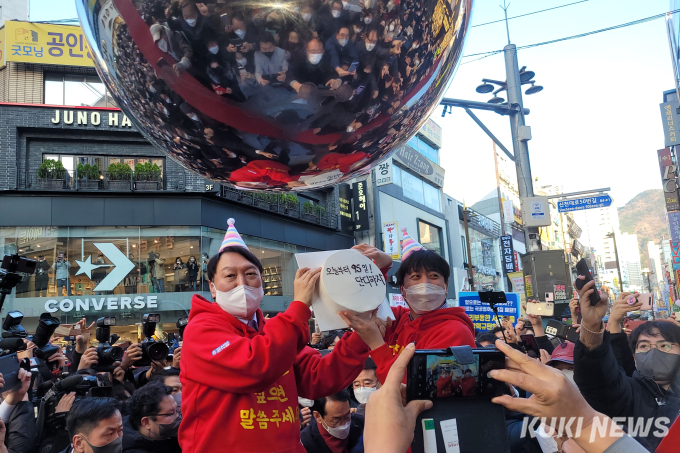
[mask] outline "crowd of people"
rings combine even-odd
[[[490,402],[505,406],[505,425],[493,429],[506,429],[510,452],[671,452],[668,442],[680,429],[674,422],[680,410],[680,324],[673,319],[645,322],[630,333],[621,328],[626,314],[642,307],[635,294],[621,293],[610,308],[606,292],[595,306],[589,302],[595,282],[586,283],[571,304],[574,326],[581,331],[576,343],[546,335],[541,317],[529,314],[515,325],[506,320],[493,332],[476,332],[463,308],[447,306],[449,268],[443,257],[422,247],[403,230],[404,256],[395,276],[408,307],[394,307],[394,319],[365,318],[348,311],[338,312],[349,328],[310,335],[310,308],[321,269],[298,269],[295,280],[295,300],[286,311],[266,319],[258,307],[262,299],[262,266],[258,258],[249,251],[231,220],[220,251],[207,262],[212,301],[195,294],[188,323],[182,324],[181,342],[170,346],[171,355],[155,357],[150,346],[155,328],[153,315],[144,316],[143,329],[147,339],[140,343],[117,342],[106,328],[105,318],[98,320],[95,342],[84,318],[76,324],[75,348],[66,352],[45,342],[43,328],[22,341],[34,357],[28,369],[20,368],[15,386],[3,392],[0,407],[0,452],[131,453],[231,451],[318,453],[371,452],[406,452],[411,446],[418,416],[441,398],[479,398],[476,380],[484,376],[506,385]],[[460,346],[505,353],[505,368],[486,369],[481,363],[438,356],[428,371],[436,381],[430,400],[403,400],[407,365],[414,355],[416,342],[420,350]],[[362,244],[353,247],[386,273],[393,264],[390,256],[371,246]],[[564,420],[581,418],[577,431],[564,431]],[[112,352],[109,340],[121,351],[119,356]],[[43,324],[57,321],[44,314]],[[527,353],[539,346],[536,358]],[[602,321],[609,310],[607,326]]]
[[[126,17],[113,25],[112,69],[105,79],[113,79],[124,108],[132,112],[153,140],[181,162],[201,174],[246,188],[267,189],[304,187],[335,179],[383,158],[393,147],[395,141],[407,139],[416,129],[446,85],[462,49],[462,30],[468,21],[463,1],[386,0],[311,0],[256,7],[226,2],[139,0],[134,2],[138,18]]]

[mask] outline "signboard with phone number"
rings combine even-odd
[[[471,319],[475,328],[480,331],[488,332],[494,329],[498,325],[496,321],[494,313],[489,304],[480,301],[478,292],[459,292],[459,306],[465,309],[466,313]],[[520,316],[520,297],[519,293],[515,293],[505,292],[508,303],[497,305],[498,313],[501,321],[504,316],[508,316],[514,326]]]

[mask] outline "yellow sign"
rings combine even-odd
[[[5,58],[5,29],[3,28],[1,29],[0,30],[0,68],[5,66],[6,63]]]
[[[94,67],[82,29],[78,26],[46,24],[17,21],[5,21],[4,38],[0,49],[3,53],[4,60],[16,62],[73,66]]]

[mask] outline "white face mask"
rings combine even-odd
[[[339,18],[341,14],[341,12],[337,10],[333,10],[332,12],[332,16],[335,18]]]
[[[361,387],[354,389],[354,393],[355,397],[360,404],[367,404],[369,397],[373,392],[378,389],[375,387]]]
[[[239,65],[244,66],[247,64],[247,59],[240,59],[236,60]]]
[[[346,46],[348,42],[348,39],[338,39],[338,42],[342,48],[343,47]]]
[[[196,19],[194,18],[192,19],[185,19],[186,23],[191,27],[194,27],[196,24]]]
[[[366,24],[370,24],[372,20],[370,17],[365,17],[364,19],[364,23]]]
[[[314,403],[314,401],[306,398],[298,397],[298,402],[301,406],[306,407],[312,407]]]
[[[347,127],[346,131],[349,133],[351,133],[355,131],[355,128],[350,125],[350,126]]]
[[[566,376],[569,381],[575,386],[576,386],[576,384],[574,380],[574,371],[572,370],[562,370],[562,371]]]
[[[375,47],[377,45],[374,43],[366,43],[365,46],[367,51],[371,52]]]
[[[354,31],[356,35],[357,34],[361,33],[362,29],[360,28],[354,27]]]
[[[236,29],[238,30],[235,30],[236,35],[241,39],[243,39],[245,35],[245,31],[240,29]]]
[[[330,435],[339,439],[346,439],[348,436],[350,431],[351,423],[349,420],[345,425],[343,425],[333,428],[327,426],[325,422],[323,424],[324,427]]]
[[[164,52],[167,52],[168,48],[166,39],[162,39],[157,42],[157,45],[160,50]]]
[[[308,56],[308,60],[312,65],[316,65],[317,64],[321,61],[323,54],[309,54]]]
[[[219,50],[219,47],[217,46],[213,46],[208,48],[209,52],[213,54],[217,54]]]
[[[437,285],[426,283],[420,283],[412,286],[406,289],[406,293],[405,298],[409,306],[414,310],[416,314],[423,314],[437,309],[442,306],[445,301],[447,292],[445,289]]]
[[[218,291],[213,282],[213,288],[216,293],[215,301],[226,312],[238,318],[250,319],[259,307],[264,295],[262,286],[256,288],[244,285],[238,286],[230,291],[226,292]]]
[[[395,27],[394,24],[392,24],[389,26],[389,30],[391,31],[394,31]]]
[[[311,20],[312,15],[308,13],[303,13],[302,16],[303,20],[306,21],[306,22]]]

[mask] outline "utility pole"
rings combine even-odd
[[[510,114],[511,135],[512,137],[520,200],[534,196],[533,183],[529,158],[528,141],[531,137],[530,128],[525,125],[523,110],[522,87],[518,62],[516,46],[510,42],[509,28],[507,17],[507,7],[504,2],[503,9],[505,13],[506,30],[509,44],[504,47],[508,104],[518,108],[518,112]],[[525,228],[527,236],[525,240],[527,247],[527,252],[541,250],[541,244],[537,226]]]
[[[464,203],[463,209],[464,225],[466,240],[467,256],[468,272],[468,276],[470,287],[470,291],[474,291],[474,281],[472,265],[470,241],[468,225],[468,213],[467,208]]]
[[[615,234],[614,230],[612,228],[612,232],[607,234],[607,237],[612,238],[613,242],[618,273],[619,281],[619,288],[621,293],[623,292],[622,279],[622,273],[620,264]]]

